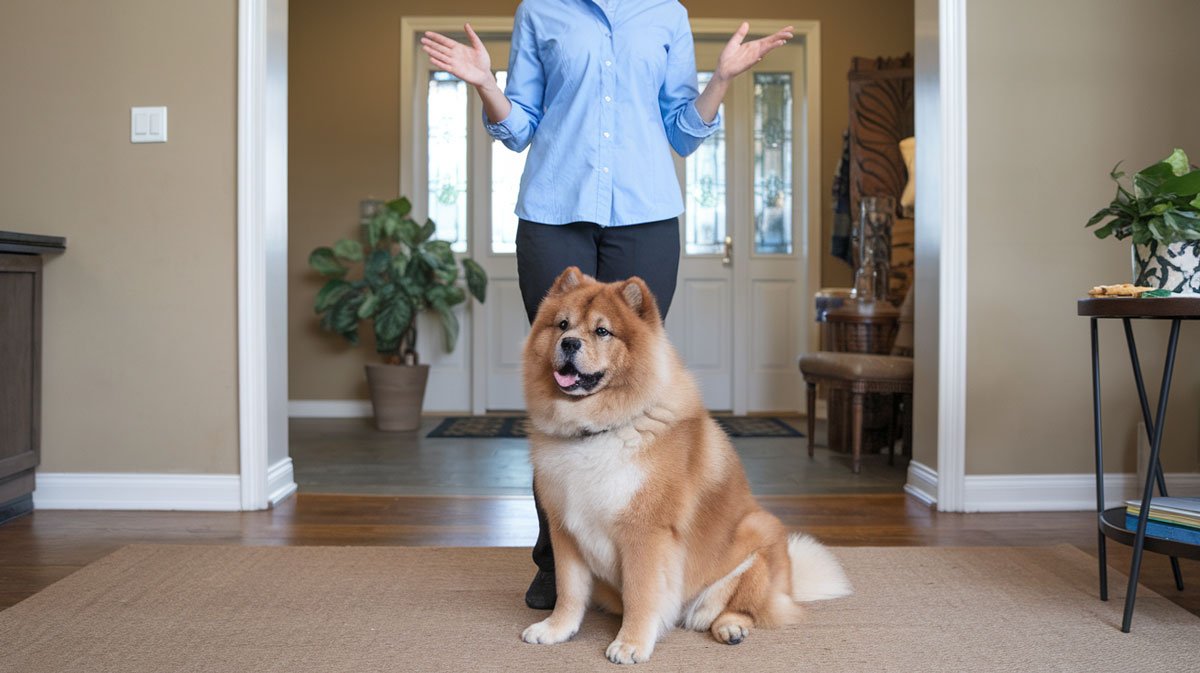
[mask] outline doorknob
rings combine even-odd
[[[724,240],[724,255],[722,259],[722,263],[727,266],[732,264],[733,240],[731,236],[726,236]]]

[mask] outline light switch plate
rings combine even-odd
[[[131,107],[131,134],[130,138],[132,143],[167,143],[167,109],[164,105],[156,107]]]

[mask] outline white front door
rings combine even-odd
[[[682,254],[678,286],[666,324],[671,338],[701,384],[708,408],[738,413],[797,411],[804,408],[803,387],[796,363],[806,344],[809,288],[808,247],[810,220],[809,140],[814,138],[805,101],[805,46],[801,43],[780,48],[735,81],[723,105],[724,127],[687,160],[676,159],[687,210],[681,218]],[[434,360],[430,387],[453,408],[478,412],[524,409],[519,357],[528,326],[517,282],[514,241],[517,219],[513,212],[526,153],[514,153],[488,137],[480,122],[482,106],[467,86],[444,73],[435,72],[418,49],[414,96],[416,124],[429,132],[417,154],[414,176],[421,187],[413,201],[438,222],[438,236],[456,241],[455,250],[471,255],[489,274],[487,303],[472,305],[463,325],[464,340],[456,354]],[[723,42],[707,42],[697,33],[697,61],[702,69],[714,65]],[[494,64],[503,69],[508,59],[508,42],[498,35],[487,41]],[[496,73],[503,86],[506,72]],[[702,86],[710,74],[701,71]]]
[[[707,407],[739,413],[796,411],[803,408],[803,387],[796,362],[806,343],[806,234],[808,224],[805,182],[804,104],[796,104],[796,95],[802,94],[805,69],[803,43],[780,48],[734,82],[722,107],[723,127],[686,160],[676,158],[687,208],[680,225],[683,242],[678,289],[666,324],[673,341],[702,386]],[[723,43],[697,41],[697,64],[715,64]],[[712,74],[701,70],[701,87]]]

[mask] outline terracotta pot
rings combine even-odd
[[[1165,289],[1178,293],[1188,293],[1192,294],[1200,292],[1200,241],[1189,241],[1163,245],[1156,241],[1152,241],[1148,244],[1134,244],[1133,249],[1133,268],[1135,285]]]
[[[429,373],[429,365],[408,366],[402,365],[368,364],[365,368],[377,429],[384,431],[407,431],[416,430],[420,425],[423,400]]]

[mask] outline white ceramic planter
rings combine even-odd
[[[1152,241],[1148,244],[1134,244],[1133,249],[1133,272],[1135,285],[1169,290],[1173,292],[1195,294],[1200,292],[1200,241],[1192,241],[1175,243],[1163,246],[1156,241]]]

